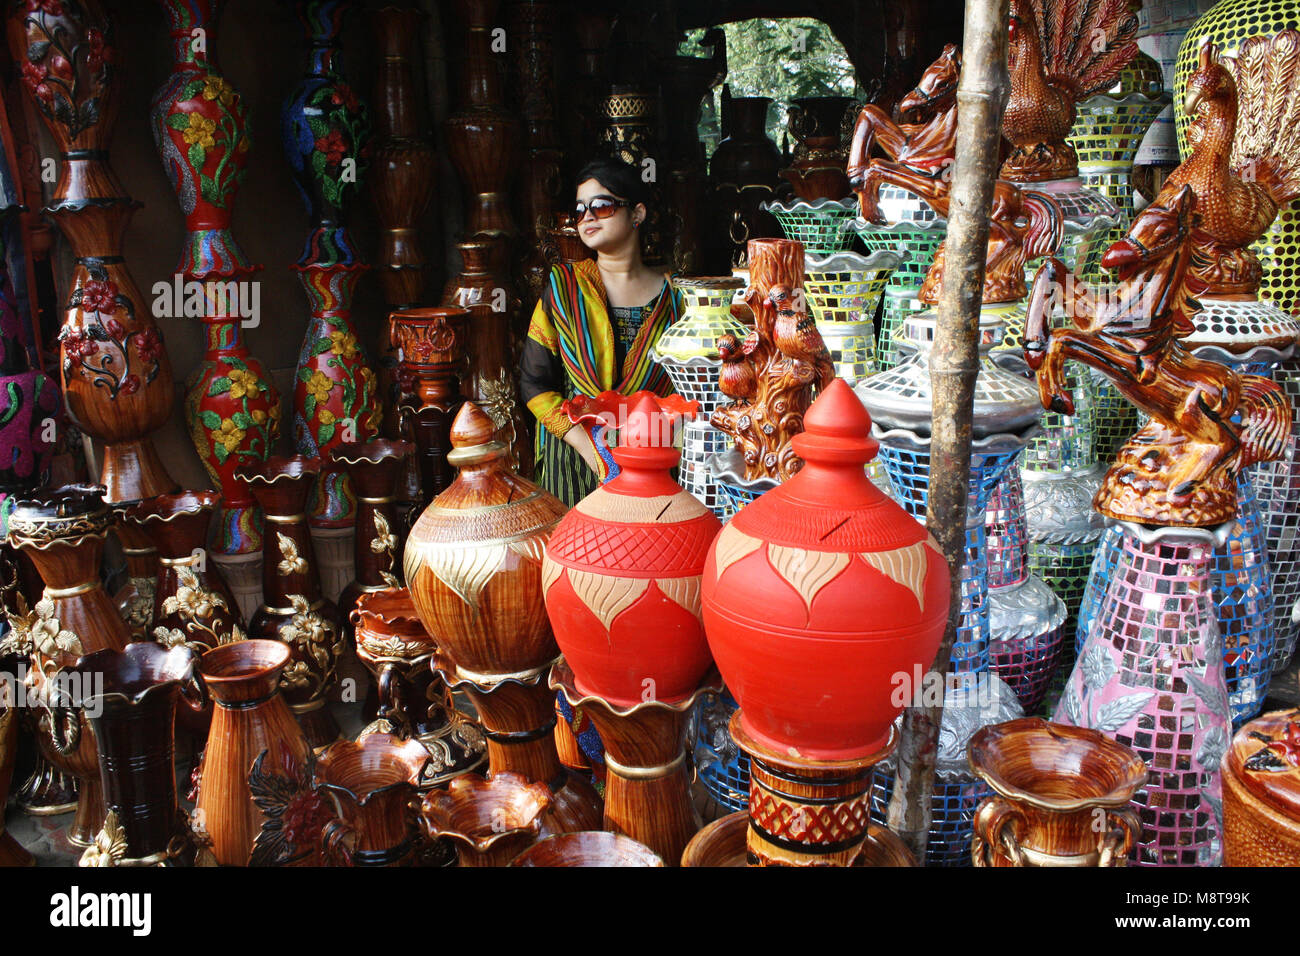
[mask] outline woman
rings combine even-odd
[[[533,313],[522,360],[521,389],[524,400],[538,420],[536,457],[538,483],[571,506],[593,490],[607,471],[585,429],[573,426],[560,407],[563,400],[578,394],[593,396],[610,389],[626,394],[645,389],[664,396],[674,391],[666,374],[649,355],[661,334],[680,316],[681,299],[668,277],[643,264],[640,237],[651,196],[637,169],[618,160],[606,159],[590,163],[579,173],[575,212],[579,235],[586,246],[598,254],[595,260],[553,266],[546,288]]]

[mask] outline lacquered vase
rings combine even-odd
[[[395,492],[402,470],[415,448],[410,442],[375,439],[368,442],[338,445],[331,452],[332,458],[346,469],[357,497],[357,511],[354,562],[356,576],[343,591],[339,601],[340,614],[346,621],[361,594],[385,589],[395,585],[402,550],[404,523],[399,517]]]
[[[394,312],[389,319],[391,339],[398,350],[399,375],[403,381],[404,400],[399,419],[415,444],[423,507],[448,486],[455,474],[448,458],[451,425],[463,403],[459,385],[459,368],[466,344],[469,311],[460,307],[435,307]]]
[[[791,440],[804,465],[795,475],[741,509],[711,544],[702,583],[703,616],[710,647],[725,681],[741,708],[730,721],[731,735],[751,759],[749,852],[761,864],[852,865],[866,840],[869,770],[894,744],[893,722],[901,709],[891,694],[892,674],[918,672],[932,660],[947,617],[950,578],[945,560],[923,528],[870,482],[864,469],[879,447],[870,436],[871,418],[846,384],[836,378],[806,412],[803,431]],[[864,612],[863,596],[870,594],[890,608],[888,624]]]
[[[545,679],[559,653],[544,604],[542,566],[543,546],[565,509],[555,497],[506,468],[507,446],[494,439],[495,424],[475,403],[465,403],[452,426],[450,463],[460,471],[455,479],[424,511],[408,536],[403,562],[407,584],[419,616],[429,634],[438,636],[442,645],[433,665],[453,690],[464,690],[471,697],[487,734],[490,772],[515,772],[535,782],[565,781],[554,790],[554,825],[569,832],[601,826],[600,803],[589,783],[561,768],[551,730],[555,722],[555,698]]]
[[[460,19],[466,30],[459,96],[460,108],[444,122],[449,157],[461,181],[465,203],[465,236],[514,236],[519,233],[510,210],[509,189],[518,171],[523,145],[523,128],[518,118],[506,108],[503,87],[506,59],[494,51],[493,28],[498,26],[499,0],[457,0]]]
[[[699,588],[708,546],[721,528],[718,519],[668,475],[681,456],[671,442],[674,420],[696,414],[695,409],[678,395],[663,400],[646,391],[629,396],[605,393],[593,399],[570,398],[565,408],[572,419],[594,408],[619,426],[619,445],[611,451],[619,473],[578,503],[559,523],[546,545],[543,575],[547,609],[557,641],[575,675],[578,690],[624,708],[649,699],[675,703],[694,692],[711,661],[699,614]]]
[[[67,407],[80,429],[106,445],[100,476],[109,502],[132,501],[174,490],[174,485],[149,436],[167,421],[174,399],[172,370],[149,304],[137,287],[122,257],[122,236],[137,205],[126,194],[107,161],[107,145],[118,107],[120,53],[112,44],[110,25],[97,0],[15,5],[8,16],[8,44],[16,62],[21,64],[22,84],[44,120],[63,157],[47,214],[65,234],[75,256],[60,334],[61,382]]]
[[[7,805],[18,751],[19,733],[19,710],[10,702],[6,701],[0,711],[0,806]],[[13,835],[6,832],[2,814],[0,817],[0,868],[34,866],[34,857],[20,845]],[[12,672],[7,661],[0,665],[0,672],[7,679]],[[0,656],[10,657],[7,651],[0,649]]]
[[[1231,719],[1222,663],[1222,647],[1209,581],[1214,541],[1205,529],[1175,528],[1138,529],[1126,525],[1114,575],[1055,713],[1054,721],[1099,730],[1135,751],[1152,770],[1146,786],[1135,798],[1143,829],[1132,862],[1146,866],[1216,866],[1221,856],[1222,816],[1220,762],[1230,745]]]
[[[458,712],[442,678],[431,666],[438,647],[417,616],[408,590],[401,588],[363,592],[349,615],[355,629],[357,657],[376,680],[378,690],[376,720],[362,731],[361,737],[375,730],[419,741],[430,757],[416,783],[421,791],[445,785],[462,774],[481,769],[487,758],[487,744],[481,725]]]
[[[9,517],[9,544],[32,559],[46,587],[41,599],[30,611],[11,621],[10,645],[29,656],[30,693],[34,694],[41,709],[37,735],[42,754],[56,768],[77,778],[77,813],[67,833],[74,845],[89,846],[103,823],[104,808],[95,743],[82,711],[57,692],[56,675],[74,666],[82,655],[101,650],[122,650],[131,640],[130,632],[101,584],[99,575],[105,540],[113,517],[104,503],[102,486],[70,486],[59,487],[41,496],[16,501]]]
[[[247,640],[217,647],[200,658],[200,673],[214,703],[212,726],[200,769],[197,799],[193,816],[195,830],[206,835],[217,861],[222,865],[247,866],[267,815],[250,788],[250,772],[257,763],[296,776],[305,772],[312,750],[280,692],[281,674],[292,658],[288,647],[279,641]],[[277,848],[287,857],[300,859],[314,857],[326,816],[319,812],[319,801],[303,801],[297,805],[279,808],[281,839]]]
[[[102,650],[83,656],[74,671],[92,691],[84,696],[89,722],[96,738],[107,816],[96,842],[81,858],[81,866],[185,865],[195,861],[188,819],[177,803],[174,757],[174,726],[180,695],[194,711],[206,709],[207,693],[198,672],[198,656],[187,647],[166,648],[150,642],[136,642],[121,650]]]
[[[414,802],[417,781],[422,777],[430,755],[418,742],[379,733],[363,736],[359,742],[338,741],[322,752],[314,763],[313,786],[332,806],[334,816],[322,830],[322,858],[325,865],[380,867],[412,865],[416,855],[418,832]]]
[[[312,224],[302,254],[294,266],[309,301],[310,315],[295,370],[294,413],[294,445],[301,455],[324,458],[336,444],[367,440],[378,435],[382,411],[377,379],[364,345],[359,340],[351,315],[353,293],[366,267],[347,225],[347,208],[360,189],[368,163],[370,131],[368,109],[341,73],[341,32],[353,4],[350,0],[301,0],[299,10],[310,44],[308,74],[284,104],[281,117],[285,154]],[[323,545],[323,585],[334,598],[352,577],[350,531],[355,519],[355,499],[345,472],[329,463],[320,473],[310,504],[311,525]]]
[[[274,538],[268,533],[263,550],[263,603],[249,622],[248,634],[252,638],[283,640],[292,650],[292,660],[279,676],[284,696],[313,747],[323,747],[339,737],[338,725],[325,703],[338,678],[337,665],[344,646],[335,605],[322,595],[318,566],[304,508],[320,465],[313,459],[272,457],[255,471],[240,472],[250,484],[265,513]]]
[[[1010,867],[1123,866],[1142,829],[1129,803],[1148,777],[1147,767],[1138,755],[1098,731],[1055,724],[1033,717],[980,728],[968,745],[971,767],[996,790],[996,795],[983,803],[976,816],[972,855],[975,866]]]

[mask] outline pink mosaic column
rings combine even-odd
[[[1054,720],[1098,729],[1136,751],[1148,764],[1150,780],[1134,801],[1139,808],[1144,831],[1133,858],[1138,866],[1212,866],[1221,863],[1221,782],[1219,768],[1232,736],[1220,637],[1208,579],[1214,544],[1210,530],[1181,528],[1137,529],[1126,524],[1122,550],[1098,615],[1064,690]]]

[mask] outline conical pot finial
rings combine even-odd
[[[872,420],[869,412],[843,379],[836,378],[812,404],[804,418],[804,431],[792,437],[792,444],[796,454],[807,462],[859,462],[865,464],[875,458],[880,444],[870,436]]]

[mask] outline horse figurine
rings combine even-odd
[[[1263,377],[1238,373],[1224,365],[1195,356],[1179,341],[1193,330],[1192,316],[1201,308],[1194,297],[1200,286],[1188,273],[1196,249],[1192,241],[1196,196],[1189,185],[1147,207],[1135,220],[1128,236],[1111,245],[1100,264],[1118,277],[1117,289],[1097,300],[1059,260],[1051,257],[1035,275],[1026,323],[1025,356],[1036,377],[1043,406],[1062,414],[1074,414],[1073,398],[1065,384],[1064,362],[1072,358],[1109,377],[1123,395],[1151,418],[1121,449],[1095,498],[1094,507],[1104,516],[1147,524],[1202,527],[1220,524],[1236,517],[1236,473],[1250,465],[1282,456],[1291,427],[1291,407],[1277,384]],[[1050,312],[1060,302],[1075,328],[1048,329]]]
[[[927,68],[916,88],[898,103],[896,124],[880,107],[869,104],[863,107],[858,116],[848,157],[847,170],[850,186],[858,193],[862,217],[873,222],[880,222],[877,205],[878,187],[872,182],[887,167],[936,177],[945,175],[950,168],[955,154],[957,115],[956,95],[962,57],[956,46],[949,43],[935,62]],[[879,146],[894,161],[868,160],[874,145]]]

